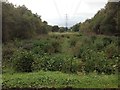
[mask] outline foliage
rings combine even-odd
[[[41,17],[36,14],[34,14],[23,5],[24,6],[20,6],[16,7],[12,4],[7,2],[8,3],[4,2],[3,1],[2,5],[3,10],[2,11],[3,13],[2,18],[2,22],[3,28],[2,29],[3,33],[2,31],[3,35],[2,34],[3,38],[3,42],[4,42],[16,39],[16,38],[23,39],[27,39],[35,37],[35,35],[46,34],[47,34],[48,30],[50,30],[50,26],[48,26],[46,21],[42,22]]]
[[[101,37],[91,36],[87,37],[83,36],[82,38],[81,36],[81,43],[80,41],[76,41],[75,45],[71,47],[73,54],[73,56],[81,59],[84,64],[82,67],[84,72],[85,71],[87,73],[96,71],[98,73],[102,73],[109,74],[113,73],[113,74],[118,72],[118,66],[117,62],[118,64],[119,55],[117,41],[116,43],[114,38],[99,36]]]
[[[59,41],[52,39],[54,40],[50,39],[52,40],[38,40],[40,41],[37,40],[33,42],[34,44],[34,48],[31,50],[35,53],[38,54],[42,55],[40,54],[49,53],[47,54],[57,53],[61,51],[61,46],[59,42]]]
[[[33,69],[36,71],[42,70],[49,71],[47,70],[52,71],[59,71],[68,73],[69,72],[77,73],[77,72],[81,71],[82,64],[81,61],[78,60],[78,59],[63,55],[56,55],[52,56],[45,54],[44,56],[40,56],[36,58],[33,64]]]
[[[120,19],[119,21],[120,14],[119,16],[120,6],[120,2],[108,2],[105,7],[105,8],[98,11],[95,16],[91,19],[87,20],[84,22],[80,24],[80,28],[81,32],[89,33],[90,35],[90,32],[93,32],[97,34],[112,35],[114,35],[119,36],[120,32],[119,27],[120,25],[119,23]]]
[[[59,31],[61,32],[65,32],[66,30],[66,28],[62,27],[60,27]]]
[[[56,35],[55,34],[52,36],[42,38],[30,40],[18,41],[17,40],[13,43],[11,44],[9,43],[3,46],[3,57],[4,55],[3,61],[4,65],[3,71],[7,70],[8,71],[12,64],[13,65],[15,69],[17,67],[21,67],[14,70],[17,72],[20,71],[24,72],[27,67],[23,67],[28,65],[27,61],[30,60],[29,66],[30,71],[37,71],[41,70],[48,71],[59,71],[67,73],[88,73],[92,72],[110,74],[114,74],[118,72],[118,61],[120,57],[120,54],[118,50],[119,43],[118,40],[120,40],[116,37],[102,36],[98,35],[100,36],[92,35],[94,36],[87,36],[75,34],[62,34],[64,33]],[[20,66],[16,64],[21,63]],[[11,53],[9,56],[9,52]],[[15,62],[11,62],[11,60],[13,61]],[[64,35],[64,37],[61,36]],[[11,51],[6,51],[9,50]]]
[[[69,87],[76,88],[118,88],[118,76],[116,75],[97,75],[93,73],[91,74],[85,75],[81,75],[67,74],[59,72],[54,72],[46,71],[48,72],[40,71],[39,72],[27,73],[8,74],[3,74],[3,82],[2,87],[3,89],[16,88],[38,88],[36,89],[41,88],[65,88]]]
[[[23,50],[18,50],[18,51],[14,53],[13,57],[10,59],[12,59],[13,69],[14,69],[18,72],[31,72],[32,70],[32,65],[34,58],[31,52],[30,52]]]
[[[76,44],[79,39],[80,38],[78,38],[74,36],[69,40],[70,46],[71,47],[72,47],[76,45]]]
[[[10,43],[7,45],[3,45],[2,48],[3,46],[2,52],[2,56],[4,59],[4,60],[8,59],[6,60],[10,60],[11,56],[12,57],[15,50],[14,44]]]
[[[79,29],[80,25],[80,23],[79,23],[75,25],[70,29],[73,29],[71,30],[75,32],[79,31],[80,27]]]
[[[56,25],[52,27],[52,32],[58,32],[59,31],[59,27]]]
[[[116,87],[117,84],[116,77],[110,75],[106,75],[102,76],[101,74],[114,74],[114,75],[118,73],[119,67],[120,52],[118,51],[120,44],[119,37],[111,36],[103,36],[106,35],[114,35],[118,36],[120,33],[119,27],[120,25],[119,21],[120,7],[119,2],[115,3],[108,2],[104,9],[102,9],[91,19],[87,19],[85,22],[74,25],[72,29],[76,33],[57,33],[58,31],[62,32],[66,29],[63,27],[59,28],[58,26],[51,26],[45,21],[42,22],[41,17],[36,14],[34,14],[23,5],[17,7],[9,3],[3,2],[3,14],[2,18],[3,30],[3,51],[2,49],[3,57],[3,66],[2,64],[3,72],[3,86],[4,88],[9,87],[42,87],[46,86],[51,87],[64,87],[68,86],[75,87],[86,87],[84,86],[91,87]],[[43,34],[47,34],[49,31],[56,32],[56,33],[49,35],[43,37]],[[88,34],[88,36],[81,34],[76,34],[79,30]],[[18,72],[31,72],[33,73],[19,74]],[[16,74],[9,75],[10,72],[17,72]],[[80,74],[79,75],[70,75],[71,73]],[[86,76],[80,76],[83,74],[89,74]],[[61,71],[55,73],[50,71]],[[68,74],[64,74],[59,72],[70,73]],[[95,35],[97,34],[105,34],[103,35]],[[33,72],[38,70],[38,73]],[[26,38],[28,40],[22,40]],[[95,73],[90,76],[91,73]],[[100,76],[98,75],[96,74],[100,74]],[[38,37],[37,38],[32,37]]]

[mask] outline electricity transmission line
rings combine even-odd
[[[56,4],[55,0],[53,0],[54,5],[58,14],[60,19],[61,19],[61,15],[59,10],[58,7],[57,2]]]
[[[74,17],[75,15],[78,10],[82,0],[79,0],[78,4],[77,4],[72,16],[71,17],[69,20],[72,20],[70,19],[74,20],[76,18]],[[58,15],[60,19],[62,19],[61,14],[59,10],[58,6],[55,0],[53,0],[54,5],[56,9]],[[68,13],[66,13],[65,18],[65,25],[67,31],[68,23]]]
[[[83,0],[79,0],[79,2],[76,7],[72,16],[71,19],[74,18],[74,17],[77,12],[82,1]]]

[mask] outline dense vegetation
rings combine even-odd
[[[3,5],[3,15],[2,19],[3,27],[3,43],[2,47],[3,47],[2,53],[3,57],[2,67],[3,75],[3,88],[12,88],[16,87],[20,88],[27,87],[33,87],[37,88],[42,87],[68,87],[66,86],[77,87],[117,87],[118,83],[117,82],[117,77],[119,66],[120,53],[118,49],[120,42],[120,38],[114,35],[119,34],[119,27],[118,29],[119,23],[119,10],[118,3],[108,3],[105,8],[101,10],[91,19],[87,20],[83,23],[79,23],[70,28],[75,32],[65,32],[66,28],[57,26],[52,26],[48,25],[46,21],[42,21],[40,16],[34,14],[24,6],[19,6],[17,7],[12,4],[4,2]],[[115,10],[112,8],[116,8]],[[90,34],[95,33],[97,34]],[[102,34],[104,35],[97,35]]]
[[[11,80],[8,81],[7,76],[9,76],[9,74],[25,72],[31,72],[34,74],[35,72],[44,71],[48,72],[49,71],[57,71],[69,74],[73,73],[79,76],[80,75],[84,76],[88,75],[89,77],[89,73],[93,73],[94,77],[94,73],[99,75],[99,74],[106,75],[113,74],[117,75],[118,73],[118,61],[120,57],[120,53],[118,51],[117,46],[117,42],[116,37],[100,36],[84,36],[80,34],[51,34],[48,36],[43,38],[43,37],[36,40],[34,39],[31,40],[17,41],[3,45],[3,76],[5,75],[3,82],[4,87],[8,87],[6,85],[10,87],[28,87],[28,85],[23,86],[25,85],[18,84],[18,86],[13,86],[18,83],[14,80],[11,84]],[[40,85],[44,86],[49,84],[46,84],[48,79],[47,79],[43,85],[40,83],[41,82],[33,81],[39,84],[36,85],[35,83],[34,87],[38,87],[36,86]],[[21,77],[20,82],[28,83],[27,80],[23,80]],[[19,75],[20,74],[13,74],[16,76],[15,80],[18,80]],[[102,84],[98,86],[93,86],[93,87],[102,87]],[[74,82],[73,88],[74,87],[79,87],[81,86],[76,86]],[[60,82],[64,82],[63,79],[60,79]],[[69,84],[73,81],[69,81],[68,84]],[[104,87],[109,87],[109,85],[107,86],[105,85]],[[108,78],[106,82],[110,82],[108,80]],[[64,84],[66,86],[70,86],[65,84]],[[92,87],[91,85],[87,87]],[[11,76],[10,74],[10,78],[12,78]],[[28,75],[27,73],[25,76]],[[111,76],[114,77],[114,76],[115,75]],[[50,87],[52,87],[51,84]],[[31,82],[32,84],[32,79]]]
[[[2,13],[3,11],[2,19],[2,23],[3,27],[2,30],[3,36],[2,41],[5,42],[17,39],[28,39],[33,38],[42,34],[49,34],[47,33],[51,31],[54,32],[64,32],[65,30],[65,28],[63,27],[58,27],[57,25],[53,26],[47,25],[49,24],[45,21],[42,21],[41,16],[37,15],[37,13],[35,14],[32,13],[30,9],[29,11],[24,5],[22,6],[18,6],[18,7],[12,4],[13,3],[6,2],[8,3],[4,2],[2,4]]]
[[[47,70],[51,71],[55,71],[70,72],[74,73],[81,72],[86,73],[93,72],[109,74],[113,74],[117,73],[118,65],[118,60],[120,56],[120,54],[118,50],[118,44],[117,39],[116,37],[98,36],[100,37],[92,36],[84,36],[77,34],[79,35],[74,34],[76,35],[52,35],[45,37],[41,39],[20,41],[15,41],[14,43],[10,43],[6,45],[3,46],[3,62],[6,61],[9,63],[5,65],[9,68],[8,66],[12,65],[13,66],[12,70],[14,70],[18,72],[27,72],[43,70],[47,71]],[[63,51],[66,49],[67,49],[67,51]],[[5,72],[4,70],[3,68],[3,72]]]
[[[42,23],[41,17],[39,15],[35,14],[34,14],[23,5],[24,6],[19,6],[17,7],[14,5],[10,3],[3,2],[2,5],[2,10],[3,14],[2,17],[2,21],[3,29],[2,27],[3,35],[3,42],[4,42],[16,39],[16,38],[21,39],[29,39],[35,37],[37,35],[43,34],[47,34],[49,32],[47,31],[51,29],[51,26],[48,25],[46,21],[43,21]]]
[[[107,3],[107,4],[104,9],[99,10],[97,13],[92,19],[88,19],[84,22],[79,24],[80,30],[80,31],[90,34],[91,32],[94,33],[98,34],[111,35],[115,35],[119,36],[120,34],[120,26],[119,28],[120,24],[120,2],[111,2]],[[75,26],[78,25],[77,23]]]

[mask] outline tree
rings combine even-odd
[[[52,32],[58,32],[59,31],[59,27],[56,25],[52,27]]]
[[[120,35],[120,31],[119,29],[120,23],[119,25],[120,19],[119,21],[120,15],[120,2],[108,2],[105,7],[105,8],[98,11],[92,19],[87,20],[84,22],[80,24],[80,30],[83,32],[93,32],[97,34],[113,35]]]
[[[16,38],[23,39],[28,39],[33,37],[37,35],[43,34],[47,34],[48,30],[49,27],[50,29],[50,25],[48,28],[48,25],[46,21],[42,22],[41,18],[42,17],[36,14],[34,14],[24,6],[25,5],[16,7],[11,3],[7,2],[2,2],[2,9],[3,7],[2,14],[3,12],[2,19],[2,23],[3,27],[2,30],[3,42],[4,42],[16,39]]]
[[[66,28],[64,27],[60,27],[59,31],[61,32],[65,32],[66,30]]]
[[[80,23],[77,24],[72,27],[72,31],[76,32],[80,30]]]

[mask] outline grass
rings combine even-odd
[[[45,87],[52,88],[50,87],[61,88],[67,87],[78,88],[117,88],[118,86],[118,76],[116,75],[99,75],[92,73],[93,74],[84,75],[70,74],[66,74],[59,72],[54,72],[46,71],[48,72],[40,71],[39,72],[27,73],[21,73],[7,74],[9,73],[3,74],[3,88],[32,88],[30,87],[35,88],[41,88]]]
[[[57,32],[49,32],[49,35],[79,35],[79,33],[77,32],[61,32],[63,33]]]

